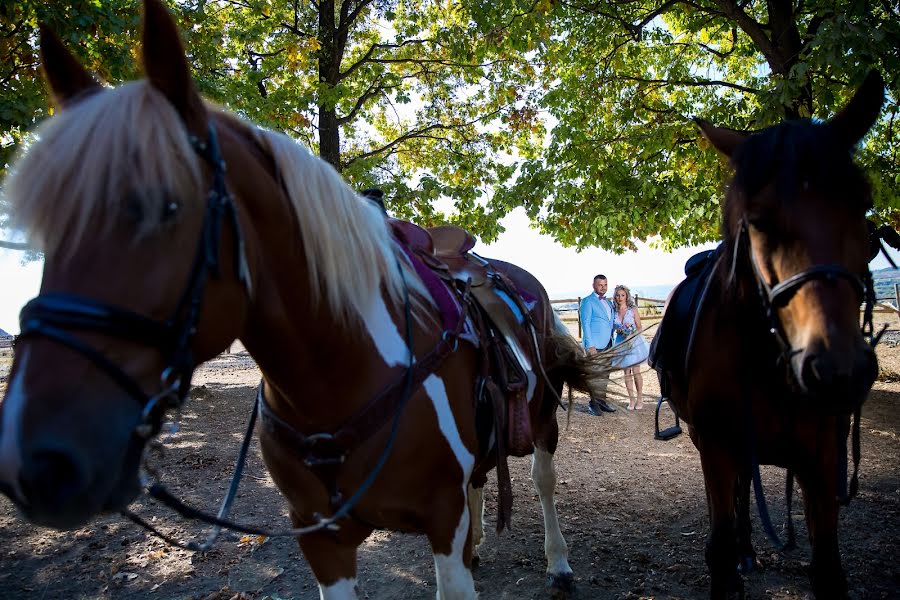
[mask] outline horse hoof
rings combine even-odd
[[[575,584],[574,575],[571,571],[567,573],[557,574],[548,573],[547,582],[547,587],[550,592],[550,596],[555,599],[570,598],[574,596],[575,592]]]

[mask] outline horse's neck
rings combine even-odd
[[[364,396],[370,396],[380,383],[384,366],[366,329],[366,320],[375,320],[373,315],[362,316],[363,323],[348,323],[344,316],[332,314],[325,301],[315,302],[303,246],[296,239],[295,219],[285,204],[272,199],[259,199],[252,222],[245,228],[254,281],[254,297],[240,338],[259,366],[275,395],[275,404],[291,404],[279,412],[295,415],[299,420],[326,424],[353,412]],[[372,298],[374,306],[383,305],[382,298]]]

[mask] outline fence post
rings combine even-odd
[[[577,313],[577,324],[578,338],[580,339],[582,336],[582,327],[580,319],[580,309],[581,297],[577,297],[577,306],[578,304]],[[895,287],[896,289],[896,284]]]

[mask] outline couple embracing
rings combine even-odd
[[[642,408],[642,398],[643,380],[639,366],[648,356],[647,344],[640,332],[642,327],[639,315],[629,289],[623,285],[616,286],[613,300],[607,299],[608,281],[604,275],[595,275],[593,282],[594,293],[583,299],[579,308],[579,315],[582,323],[583,343],[588,355],[606,350],[615,345],[624,344],[614,360],[614,364],[625,370],[625,383],[629,398],[628,410],[638,410]],[[603,390],[602,396],[592,397],[589,403],[589,412],[598,416],[602,411],[611,412],[616,410],[607,400],[605,391],[608,379],[600,386]]]

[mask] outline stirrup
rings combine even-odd
[[[655,414],[655,432],[654,439],[667,441],[681,434],[683,431],[680,425],[680,420],[677,413],[671,405],[669,399],[661,396],[657,403]],[[662,404],[664,401],[669,403],[675,415],[675,424],[661,431],[659,425],[659,415]]]

